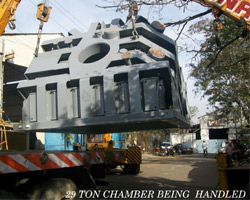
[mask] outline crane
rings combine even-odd
[[[14,21],[16,20],[15,16],[15,12],[21,0],[0,0],[0,36],[3,33],[8,23],[9,24],[10,29],[14,30],[16,26],[15,27]],[[34,53],[35,57],[37,56],[39,48],[41,36],[42,31],[44,22],[47,22],[49,18],[52,7],[47,6],[46,0],[44,3],[42,3],[38,4],[37,9],[36,17],[40,22],[38,33],[37,45]]]
[[[245,23],[248,27],[249,30],[250,28],[250,0],[193,0],[196,2],[204,6],[208,6],[213,8],[213,15],[214,13],[215,17],[218,16],[223,13],[224,14],[233,19],[237,21],[244,21]]]
[[[37,9],[37,11],[36,18],[41,21],[40,22],[38,33],[37,43],[35,51],[34,56],[37,57],[39,49],[40,42],[42,30],[43,28],[44,22],[47,22],[49,18],[52,7],[48,6],[47,7],[46,1],[43,3],[38,4]]]
[[[0,34],[1,36],[4,31],[7,24],[9,24],[10,29],[15,29],[15,25],[14,22],[16,18],[15,17],[15,12],[18,6],[21,1],[22,0],[2,0],[0,6]]]

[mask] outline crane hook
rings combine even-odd
[[[11,20],[8,24],[10,29],[13,30],[17,27],[16,26],[14,22],[12,21]]]

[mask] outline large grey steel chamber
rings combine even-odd
[[[133,29],[131,20],[125,23],[120,19],[113,19],[110,24],[100,23],[92,23],[88,31],[84,33],[74,30],[70,31],[69,36],[44,42],[42,46],[44,52],[39,54],[32,62],[25,73],[27,80],[19,83],[18,89],[24,98],[22,114],[22,124],[15,126],[15,130],[34,131],[95,133],[116,132],[169,128],[187,128],[189,124],[189,116],[187,102],[186,86],[178,62],[177,50],[174,41],[163,34],[163,30],[157,26],[157,22],[150,24],[144,17],[136,16],[136,27],[139,37],[133,37]]]

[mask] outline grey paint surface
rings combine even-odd
[[[132,24],[130,20],[125,24],[119,19],[112,20],[111,24],[93,23],[90,27],[88,32],[82,33],[76,30],[72,30],[69,36],[45,42],[42,45],[44,52],[39,54],[33,61],[25,73],[27,80],[19,83],[18,89],[24,98],[23,109],[23,123],[15,127],[16,130],[62,132],[88,132],[101,133],[119,131],[128,131],[177,127],[188,127],[189,121],[189,114],[187,113],[186,94],[182,86],[181,71],[178,63],[174,41],[156,30],[143,17],[139,16],[136,19],[136,28],[140,38],[132,38]],[[152,49],[157,50],[161,55],[150,53]]]

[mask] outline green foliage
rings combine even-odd
[[[130,135],[130,139],[129,143],[132,144],[134,140],[136,140],[138,145],[146,148],[146,152],[147,151],[151,150],[149,149],[155,146],[159,146],[165,139],[166,138],[167,130],[150,130],[152,131],[147,131],[133,132],[129,132],[128,135]]]
[[[66,134],[65,135],[66,141],[72,141],[74,139],[72,134],[68,133]]]
[[[190,118],[192,119],[198,112],[198,107],[194,106],[189,106],[189,110]],[[191,121],[192,124],[195,122]]]
[[[69,142],[73,140],[74,138],[72,134],[70,133],[63,133],[61,134],[63,139],[65,139],[65,142]]]
[[[242,32],[243,28],[236,25],[234,21],[226,17],[222,16],[223,28],[220,33],[221,46],[216,45],[216,35],[213,29],[213,20],[203,20],[191,26],[189,31],[191,34],[202,33],[205,39],[200,45],[200,50],[196,52],[200,59],[197,65],[191,64],[192,71],[190,76],[195,78],[195,84],[198,92],[203,92],[205,96],[208,96],[208,102],[216,108],[221,110],[224,116],[228,116],[232,112],[237,114],[236,118],[240,121],[245,120],[249,125],[250,115],[250,61],[249,57],[250,47],[250,40],[246,37],[244,38],[240,37]]]
[[[69,144],[66,144],[74,139],[74,138],[72,134],[70,133],[62,133],[61,135],[64,140],[64,150],[67,150],[67,145]]]

